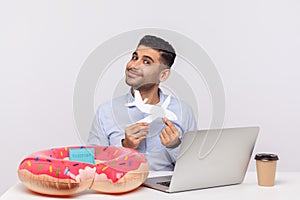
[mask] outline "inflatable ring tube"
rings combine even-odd
[[[25,158],[19,165],[18,174],[19,178],[24,185],[31,190],[38,193],[50,195],[72,195],[83,191],[89,189],[104,193],[121,193],[133,190],[140,186],[146,179],[149,173],[149,165],[147,160],[142,154],[135,150],[123,147],[109,146],[86,146],[84,147],[73,147],[55,148],[34,153]],[[88,163],[69,160],[69,149],[78,149],[80,148],[92,148],[94,151],[95,164]]]

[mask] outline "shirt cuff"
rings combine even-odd
[[[182,145],[179,144],[178,146],[174,148],[170,148],[166,147],[166,149],[172,160],[172,162],[174,162],[175,163],[179,153],[180,147]]]

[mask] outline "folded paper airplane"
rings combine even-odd
[[[167,109],[168,105],[169,105],[171,96],[169,95],[166,99],[161,106],[156,105],[146,104],[146,103],[148,99],[146,98],[143,100],[138,90],[134,90],[135,98],[133,102],[125,104],[125,106],[132,107],[132,106],[136,106],[140,111],[145,113],[150,114],[150,115],[136,122],[136,123],[145,122],[150,123],[156,119],[159,118],[163,118],[165,117],[169,119],[170,120],[177,120],[177,116],[171,111]]]

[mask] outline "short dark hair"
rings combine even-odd
[[[138,46],[142,45],[156,50],[160,52],[160,62],[165,65],[169,67],[170,67],[173,65],[176,55],[174,48],[166,41],[161,38],[155,36],[149,35],[145,35],[139,42]]]

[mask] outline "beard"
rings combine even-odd
[[[150,89],[156,85],[159,83],[157,83],[152,81],[148,82],[147,82],[143,80],[131,80],[131,79],[126,77],[126,81],[125,79],[126,84],[134,89],[138,89],[139,90],[141,89],[146,90]]]
[[[159,84],[159,82],[158,78],[159,74],[150,74],[146,76],[144,74],[142,71],[134,69],[129,69],[131,70],[126,71],[126,78],[125,80],[126,84],[134,89],[140,89],[147,90],[153,88],[154,86]]]
[[[139,90],[149,90],[155,86],[159,84],[158,81],[148,80],[146,80],[142,77],[133,78],[129,77],[126,74],[126,78],[125,80],[126,84],[134,89]]]

